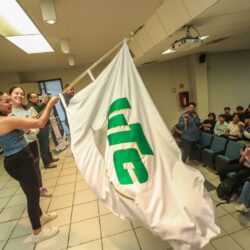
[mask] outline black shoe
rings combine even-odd
[[[43,167],[46,168],[54,168],[58,166],[54,163],[52,162],[51,162],[47,165]]]
[[[59,158],[52,158],[51,162],[56,162],[60,160]]]

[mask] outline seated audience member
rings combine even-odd
[[[225,107],[224,110],[224,117],[226,122],[229,123],[231,120],[232,122],[232,115],[230,113],[230,109],[231,111],[230,107]]]
[[[240,196],[239,198],[239,202],[234,204],[235,209],[238,211],[243,212],[241,213],[246,213],[250,211],[250,182],[250,178],[249,180],[245,182]]]
[[[213,134],[215,123],[216,125],[216,117],[214,113],[209,113],[208,115],[208,119],[205,119],[201,124],[201,131],[206,132],[212,134]]]
[[[233,115],[233,121],[232,121],[229,123],[226,135],[228,138],[234,140],[238,140],[242,138],[242,131],[244,127],[244,123],[241,122],[238,114],[236,113],[234,114]]]
[[[220,178],[220,181],[222,181],[226,178],[228,173],[232,172],[236,172],[234,176],[233,177],[233,183],[231,191],[231,194],[234,199],[237,194],[239,188],[243,181],[250,176],[250,147],[248,147],[244,150],[241,150],[240,154],[241,154],[239,161],[239,163],[235,164],[228,165],[221,168],[218,173]]]
[[[225,120],[225,118],[223,114],[220,114],[218,117],[218,121],[217,121],[215,126],[214,129],[214,134],[217,136],[225,136],[227,131],[228,125],[228,124]]]
[[[249,114],[250,116],[250,105],[249,103],[248,108],[246,108],[246,111],[245,109],[244,114],[248,116]]]
[[[250,140],[250,115],[246,115],[245,120],[245,126],[243,130],[243,139]]]
[[[237,106],[236,109],[237,113],[239,116],[241,122],[244,122],[245,118],[244,109],[242,106]]]

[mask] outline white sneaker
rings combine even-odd
[[[235,210],[243,213],[247,213],[248,211],[248,210],[244,203],[237,203],[239,204],[234,204],[234,208],[237,209]]]
[[[32,234],[32,238],[33,242],[37,243],[38,242],[48,239],[54,236],[59,232],[59,228],[57,227],[43,227],[40,233],[36,235]]]
[[[42,226],[50,221],[54,220],[58,215],[56,212],[50,212],[52,213],[47,213],[43,214],[41,218],[40,217],[40,221]]]
[[[49,192],[47,188],[43,187],[41,187],[40,190],[40,197],[51,197],[52,195],[53,194]]]

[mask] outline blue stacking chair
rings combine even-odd
[[[199,142],[195,145],[195,159],[199,161],[203,160],[202,159],[201,154],[202,149],[207,148],[210,146],[212,141],[213,135],[212,135],[208,133],[202,132],[200,136]]]
[[[238,142],[233,141],[229,141],[226,148],[225,154],[223,155],[220,154],[215,157],[215,166],[217,171],[231,163],[237,163],[239,160],[240,154],[240,150],[245,148],[245,145]]]
[[[215,136],[213,136],[213,139],[211,145],[209,149],[207,148],[202,149],[202,162],[206,165],[210,167],[215,169],[214,163],[214,159],[216,155],[221,154],[225,151],[226,146],[227,142],[227,139],[221,137]]]

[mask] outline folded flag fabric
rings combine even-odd
[[[137,220],[155,234],[166,240],[176,249],[185,250],[200,249],[208,243],[210,239],[218,234],[220,230],[216,225],[211,200],[203,185],[204,179],[200,172],[182,163],[180,151],[152,101],[138,73],[131,57],[126,42],[111,62],[98,77],[89,85],[75,95],[66,109],[70,126],[72,151],[77,164],[87,183],[96,196],[116,215],[123,219]]]

